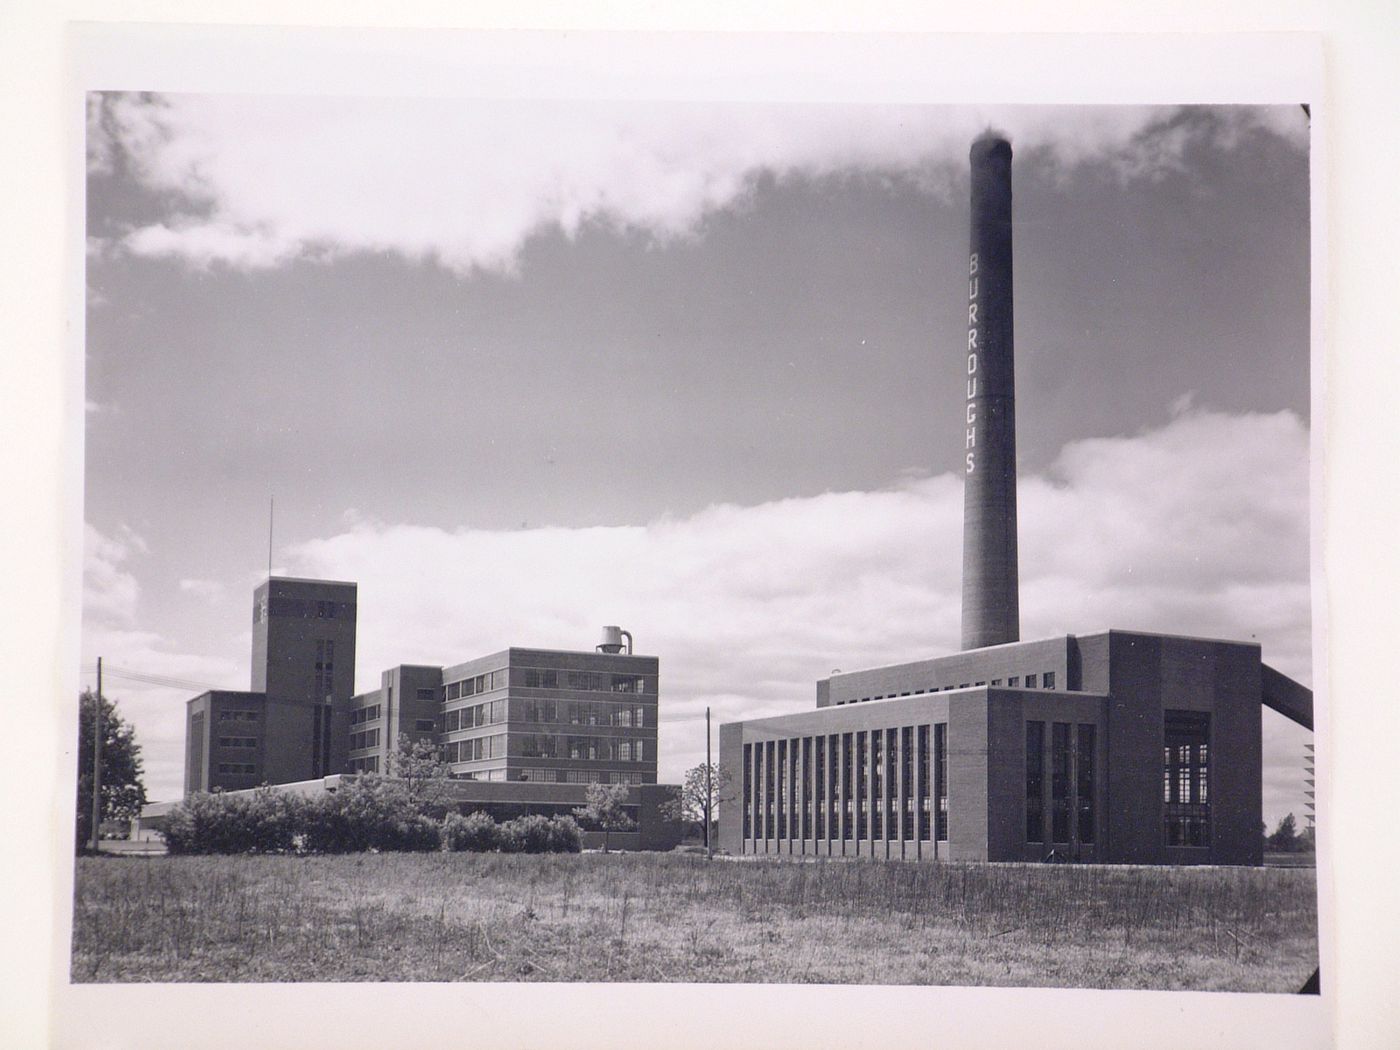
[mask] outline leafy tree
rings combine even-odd
[[[599,827],[604,833],[604,853],[608,852],[610,832],[632,829],[634,823],[624,810],[628,795],[628,787],[624,784],[604,784],[595,782],[586,786],[585,805],[574,809],[574,815],[582,821]]]
[[[662,804],[662,813],[668,819],[688,822],[702,826],[706,845],[710,845],[710,830],[720,804],[733,800],[732,779],[726,771],[713,764],[708,767],[709,775],[708,784],[706,779],[707,767],[704,762],[687,771],[681,784],[671,799]]]
[[[1293,814],[1289,813],[1281,820],[1273,833],[1268,836],[1267,843],[1269,848],[1281,852],[1292,852],[1298,850],[1298,838],[1296,830],[1296,822]]]
[[[451,766],[442,760],[440,747],[428,740],[412,741],[407,734],[400,734],[395,749],[387,755],[385,776],[402,782],[410,803],[420,812],[440,806],[447,795],[447,782],[452,779]]]
[[[118,715],[115,700],[104,695],[102,703],[101,821],[136,818],[147,800],[142,780],[143,772],[139,744],[135,741],[134,728]],[[80,697],[80,717],[78,753],[76,844],[79,849],[91,842],[93,793],[92,789],[94,720],[97,716],[97,698],[91,690],[84,690]]]

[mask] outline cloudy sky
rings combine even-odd
[[[179,794],[185,700],[197,687],[248,688],[251,591],[267,572],[268,497],[276,496],[274,570],[360,582],[358,689],[398,662],[451,663],[511,645],[590,648],[602,623],[623,623],[663,665],[661,777],[672,780],[702,756],[705,705],[722,721],[809,709],[818,676],[957,649],[961,544],[960,385],[968,142],[991,124],[1014,141],[1022,637],[1117,627],[1258,640],[1271,664],[1311,685],[1308,561],[1309,321],[1307,118],[1299,107],[916,107],[429,101],[240,96],[100,95],[89,106],[85,667],[99,655],[121,672],[104,683],[139,730],[153,799]],[[1266,819],[1301,810],[1303,732],[1266,711]]]

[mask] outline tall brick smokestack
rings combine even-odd
[[[971,222],[965,367],[966,395],[962,647],[965,651],[1019,640],[1012,252],[1012,221],[1011,146],[1005,138],[988,131],[973,142],[971,149]]]

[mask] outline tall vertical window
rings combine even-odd
[[[827,766],[828,770],[827,783],[827,839],[835,839],[838,835],[838,791],[840,736],[833,734],[827,738]]]
[[[780,739],[777,743],[777,779],[778,783],[777,838],[782,839],[787,837],[787,820],[789,803],[787,770],[788,760],[788,742]]]
[[[915,838],[914,816],[915,810],[913,772],[914,768],[912,741],[912,727],[904,727],[900,730],[901,738],[901,790],[903,801],[901,838],[907,841]]]
[[[1095,839],[1095,810],[1094,806],[1095,780],[1096,727],[1092,724],[1080,724],[1078,728],[1077,751],[1077,787],[1078,840],[1083,843],[1093,843]]]
[[[799,739],[791,739],[789,743],[788,754],[789,758],[788,767],[788,838],[799,838],[800,824],[801,790],[799,760]]]
[[[928,725],[919,725],[917,729],[917,784],[918,806],[917,812],[918,828],[918,838],[924,842],[932,839],[931,800],[931,757]]]
[[[852,733],[841,734],[841,775],[842,795],[843,839],[849,840],[853,837],[854,827],[854,804],[852,774],[853,761],[852,760],[853,746]]]
[[[1052,840],[1056,843],[1068,843],[1070,839],[1070,784],[1071,770],[1070,727],[1068,723],[1054,722],[1052,733]]]
[[[752,744],[744,744],[743,751],[742,795],[743,799],[743,838],[747,840],[751,837],[753,812]]]
[[[814,779],[815,838],[819,840],[826,838],[826,827],[827,787],[825,761],[826,736],[819,736],[815,738],[814,753],[814,765],[813,769]]]
[[[203,791],[203,785],[205,744],[204,733],[205,716],[203,712],[197,712],[190,717],[190,752],[189,775],[187,783],[187,792]]]
[[[948,818],[947,737],[947,723],[938,723],[935,727],[935,785],[936,803],[935,814],[937,839],[942,842],[949,838]]]
[[[774,767],[775,741],[767,741],[764,745],[763,761],[764,765],[764,786],[765,794],[764,817],[764,839],[773,839],[775,827],[774,814],[775,802],[774,798],[775,788]]]
[[[1026,764],[1026,838],[1028,842],[1039,843],[1044,841],[1044,740],[1045,723],[1041,721],[1027,721],[1025,754]]]
[[[762,840],[763,836],[763,758],[764,746],[762,742],[754,743],[754,762],[753,766],[754,788],[754,829],[753,838]]]
[[[871,817],[871,837],[875,839],[883,838],[884,825],[883,816],[883,805],[885,782],[883,774],[883,731],[875,730],[872,734],[871,745],[872,787],[874,798],[874,805]]]
[[[884,792],[882,804],[885,814],[886,838],[899,838],[898,816],[896,812],[896,804],[898,796],[898,790],[896,782],[897,738],[897,729],[891,728],[885,730],[885,761]]]
[[[1168,846],[1210,846],[1209,736],[1209,716],[1206,712],[1165,711],[1164,740],[1164,791],[1165,841]]]
[[[322,745],[323,738],[322,725],[325,715],[325,709],[322,705],[318,705],[313,708],[312,746],[312,777],[317,778],[325,775],[325,764],[324,751]]]
[[[801,772],[801,838],[806,839],[812,837],[811,817],[812,803],[812,738],[808,737],[802,739],[801,750],[802,755]]]
[[[861,841],[867,837],[869,809],[869,784],[868,775],[869,741],[867,732],[861,731],[856,734],[856,838]]]
[[[332,640],[317,640],[315,653],[313,695],[316,700],[321,700],[332,693],[334,649],[334,644]]]

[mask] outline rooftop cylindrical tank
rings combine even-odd
[[[603,626],[601,640],[595,649],[600,652],[617,654],[623,652],[625,643],[626,654],[630,655],[632,651],[632,638],[631,633],[615,625]]]

